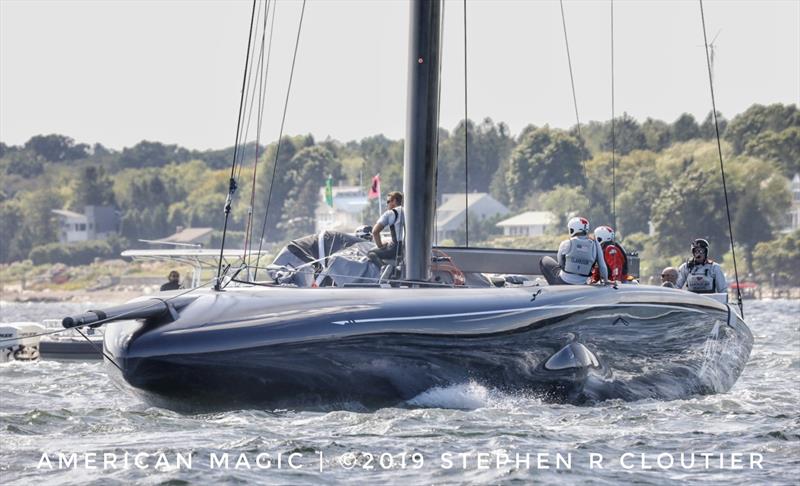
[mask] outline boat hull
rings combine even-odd
[[[473,381],[508,392],[536,394],[548,400],[581,404],[606,399],[668,399],[728,391],[743,370],[752,346],[752,335],[742,320],[724,304],[686,292],[643,286],[619,287],[537,287],[502,289],[236,289],[221,293],[205,292],[182,310],[176,320],[165,323],[133,321],[110,324],[105,334],[105,349],[120,367],[108,366],[119,382],[154,405],[185,411],[257,407],[282,408],[376,407],[400,404],[433,387]]]

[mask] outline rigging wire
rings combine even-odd
[[[612,227],[617,229],[616,214],[616,162],[615,158],[616,148],[616,133],[615,128],[616,124],[615,115],[615,105],[614,60],[614,0],[610,0],[610,20],[611,54],[611,105],[612,117],[611,121],[612,137],[612,197],[611,201],[612,205]]]
[[[303,0],[297,32],[289,79],[285,100],[277,145],[273,165],[270,187],[268,193],[266,206],[259,243],[259,249],[256,264],[256,268],[260,260],[263,242],[271,200],[277,168],[285,123],[286,115],[288,108],[294,71],[299,44],[306,3],[306,0]]]
[[[265,40],[270,7],[271,1],[267,0],[265,12],[259,63],[259,106],[257,120],[255,151],[253,166],[253,172],[251,184],[251,191],[248,209],[247,221],[245,229],[245,239],[243,247],[243,261],[248,262],[248,250],[251,254],[251,238],[257,176],[258,161],[260,149],[263,115],[266,97],[270,55],[271,51],[272,35],[274,28],[275,7],[273,13],[270,35],[269,47],[267,49],[267,58],[262,71],[261,67],[264,55]]]
[[[241,172],[244,164],[242,160],[246,151],[246,141],[248,137],[251,122],[253,107],[252,101],[255,97],[256,84],[253,83],[252,95],[250,88],[252,82],[253,70],[260,71],[262,59],[260,55],[257,65],[251,61],[248,69],[247,80],[245,91],[244,106],[247,111],[247,121],[244,125],[244,131],[242,136],[240,133],[235,149],[241,147],[236,158],[237,162],[237,172],[235,177],[238,181],[241,177]],[[261,16],[261,9],[259,8],[256,15],[255,24],[256,28],[252,35],[254,39],[258,37],[258,27]],[[240,115],[244,122],[244,110]],[[263,52],[263,42],[261,49]]]
[[[576,128],[578,139],[583,140],[579,115],[575,85],[569,45],[568,40],[563,0],[559,0],[565,43],[568,65],[570,77],[573,101],[576,120]],[[584,180],[588,182],[587,172],[586,170],[585,161],[581,160],[581,167]]]
[[[437,125],[435,147],[437,152],[436,158],[437,160],[435,177],[434,200],[434,246],[438,246],[438,197],[439,175],[438,153],[439,151],[439,135],[440,131]],[[441,80],[443,49],[440,49],[439,58],[439,82],[437,98],[437,124],[440,120],[441,106],[441,90],[442,85]],[[442,2],[440,25],[440,42],[443,43],[443,38],[445,22],[444,23],[447,2]]]
[[[709,51],[703,5],[703,1],[699,0],[705,50],[708,71],[712,108],[721,173],[725,202],[730,242],[734,268],[734,273],[737,286],[737,296],[738,304],[742,318],[744,318],[743,304],[739,284],[739,280],[731,216],[724,167],[721,145],[719,126],[716,107],[712,73],[711,61]]]
[[[257,1],[253,0],[246,56],[240,99],[239,114],[237,118],[237,125],[233,159],[229,182],[229,191],[227,196],[224,210],[225,214],[221,245],[219,262],[217,272],[216,281],[214,286],[215,290],[220,290],[220,284],[225,242],[230,214],[233,195],[236,189],[236,181],[234,177],[236,167],[239,136],[241,127],[242,115],[244,105],[245,91],[248,69],[250,62],[251,43],[253,35],[253,27],[255,19],[256,5]]]
[[[468,75],[467,52],[467,1],[463,0],[464,19],[464,126],[465,134],[464,138],[465,160],[465,246],[469,248],[469,199],[468,201],[469,190],[468,179],[469,181],[468,148],[469,118],[468,117]]]
[[[262,75],[262,66],[264,55],[264,46],[266,30],[266,24],[268,19],[269,9],[269,0],[267,0],[264,19],[264,27],[261,33],[261,41],[256,69],[257,82],[253,82],[253,93],[250,99],[250,104],[247,119],[246,128],[243,139],[243,145],[246,146],[252,119],[252,114],[255,104],[256,91],[258,91],[259,97],[259,110],[261,107],[263,78]],[[248,207],[248,213],[246,218],[245,233],[245,238],[243,248],[243,260],[247,262],[248,237],[253,208],[253,194],[251,190],[250,203]],[[256,171],[258,152],[258,143],[256,141],[254,166],[253,171]],[[244,163],[240,163],[236,179],[241,179],[241,173],[243,169]],[[248,81],[248,92],[250,83],[252,79],[252,66],[251,64],[250,78]],[[260,10],[258,19],[260,19]]]

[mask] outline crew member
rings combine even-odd
[[[557,255],[557,261],[547,256],[540,261],[540,270],[549,284],[554,285],[570,284],[575,285],[587,284],[594,265],[598,265],[600,277],[603,282],[608,282],[608,269],[602,256],[603,251],[598,242],[588,239],[589,222],[586,218],[576,217],[569,220],[568,229],[570,238],[561,242]]]
[[[387,198],[387,209],[380,217],[372,228],[372,237],[377,247],[368,253],[369,259],[379,267],[382,267],[384,259],[393,259],[397,260],[402,254],[402,245],[404,237],[404,215],[402,206],[403,200],[403,196],[401,192],[390,192]],[[391,234],[391,242],[385,244],[381,238],[381,231],[388,226]]]
[[[614,229],[608,226],[600,226],[594,230],[595,241],[600,244],[603,251],[603,258],[608,269],[608,277],[610,281],[626,282],[629,280],[628,273],[627,254],[620,244],[616,240],[616,235]],[[596,282],[600,280],[598,267],[594,267],[592,274],[592,282]]]
[[[661,287],[676,288],[676,285],[678,277],[678,270],[673,267],[667,267],[662,270],[661,276]]]
[[[675,286],[680,289],[686,286],[689,291],[697,293],[719,293],[726,292],[727,286],[726,280],[723,272],[721,266],[708,258],[709,243],[704,239],[697,239],[693,241],[691,246],[692,256],[689,260],[681,265],[678,270],[678,276]]]
[[[179,281],[180,280],[180,276],[178,272],[172,269],[168,276],[168,282],[164,284],[160,287],[160,291],[177,290],[181,288]]]

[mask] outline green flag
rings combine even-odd
[[[325,200],[327,204],[331,207],[333,207],[333,180],[331,176],[326,179],[325,194]]]

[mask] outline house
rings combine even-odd
[[[185,228],[181,226],[178,226],[175,233],[165,238],[161,238],[158,242],[173,243],[180,246],[189,245],[204,247],[209,245],[213,232],[213,228],[205,227]]]
[[[468,209],[470,218],[476,218],[480,220],[493,217],[504,216],[510,213],[509,209],[486,193],[470,193],[466,199],[464,193],[443,194],[442,203],[437,207],[436,218],[436,232],[438,241],[455,237],[457,232],[465,225],[467,210]]]
[[[789,226],[785,232],[791,232],[800,228],[800,174],[795,174],[790,183],[791,199],[791,205],[789,213]]]
[[[528,211],[497,223],[497,226],[503,229],[504,236],[516,236],[533,237],[543,235],[548,227],[558,222],[557,216],[552,213],[547,211]]]
[[[315,212],[316,228],[317,233],[324,230],[336,230],[351,233],[359,226],[365,224],[363,214],[369,203],[367,196],[363,188],[356,186],[336,186],[332,188],[333,206],[327,204],[325,196],[325,187],[320,188],[320,198]]]
[[[94,240],[104,240],[113,234],[117,234],[119,230],[119,212],[112,206],[85,206],[83,214],[67,210],[52,210],[59,220],[59,242],[66,243]]]

